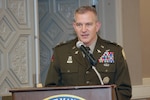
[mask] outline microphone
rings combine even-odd
[[[79,40],[76,44],[77,48],[78,48],[84,53],[86,57],[88,57],[89,60],[91,65],[94,66],[97,64],[97,60],[95,60],[95,58],[93,56],[87,49],[84,45],[84,43],[80,41]]]
[[[97,60],[95,60],[93,56],[87,49],[84,45],[84,43],[80,41],[79,40],[76,44],[77,48],[81,49],[81,52],[82,50],[84,54],[89,58],[90,62],[90,63],[92,66],[92,68],[95,72],[98,77],[101,84],[101,85],[105,85],[104,84],[103,82],[100,74],[95,67],[96,63],[97,65]]]

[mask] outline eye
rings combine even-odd
[[[80,23],[76,23],[77,28],[78,27],[81,27],[83,25]]]
[[[93,25],[92,23],[86,23],[86,26],[89,27]]]

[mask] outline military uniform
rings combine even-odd
[[[53,56],[51,60],[51,64],[48,73],[47,78],[45,84],[45,86],[54,86],[52,85],[61,86],[67,86],[92,85],[96,85],[101,84],[99,79],[89,63],[86,60],[86,58],[84,58],[82,53],[81,50],[76,47],[77,38],[75,39],[70,41],[66,43],[59,45],[54,48],[54,52]],[[105,85],[106,84],[115,84],[116,86],[116,92],[117,94],[118,100],[130,100],[131,96],[131,85],[130,78],[128,70],[128,67],[123,53],[123,49],[118,45],[102,39],[98,36],[98,37],[93,53],[94,58],[98,60],[98,62],[95,66],[95,67],[100,74]]]

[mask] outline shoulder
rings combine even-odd
[[[110,41],[103,39],[101,39],[100,44],[109,49],[112,49],[119,50],[117,49],[122,50],[123,49],[122,46],[121,46],[115,42]]]
[[[117,42],[107,41],[109,40],[104,40],[106,44],[114,46],[121,46],[116,43]]]
[[[102,40],[104,44],[108,45],[117,46],[121,46],[119,45],[115,42],[109,41],[104,39],[100,39]]]
[[[76,39],[72,39],[74,40],[70,40],[58,43],[55,47],[56,48],[64,48],[74,46],[76,42]]]

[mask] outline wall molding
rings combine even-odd
[[[132,95],[133,93],[132,98],[133,99],[139,99],[150,98],[150,85],[136,85],[132,87]]]
[[[132,88],[132,95],[133,93],[132,99],[139,99],[150,98],[150,78],[143,78],[143,85],[133,85]]]

